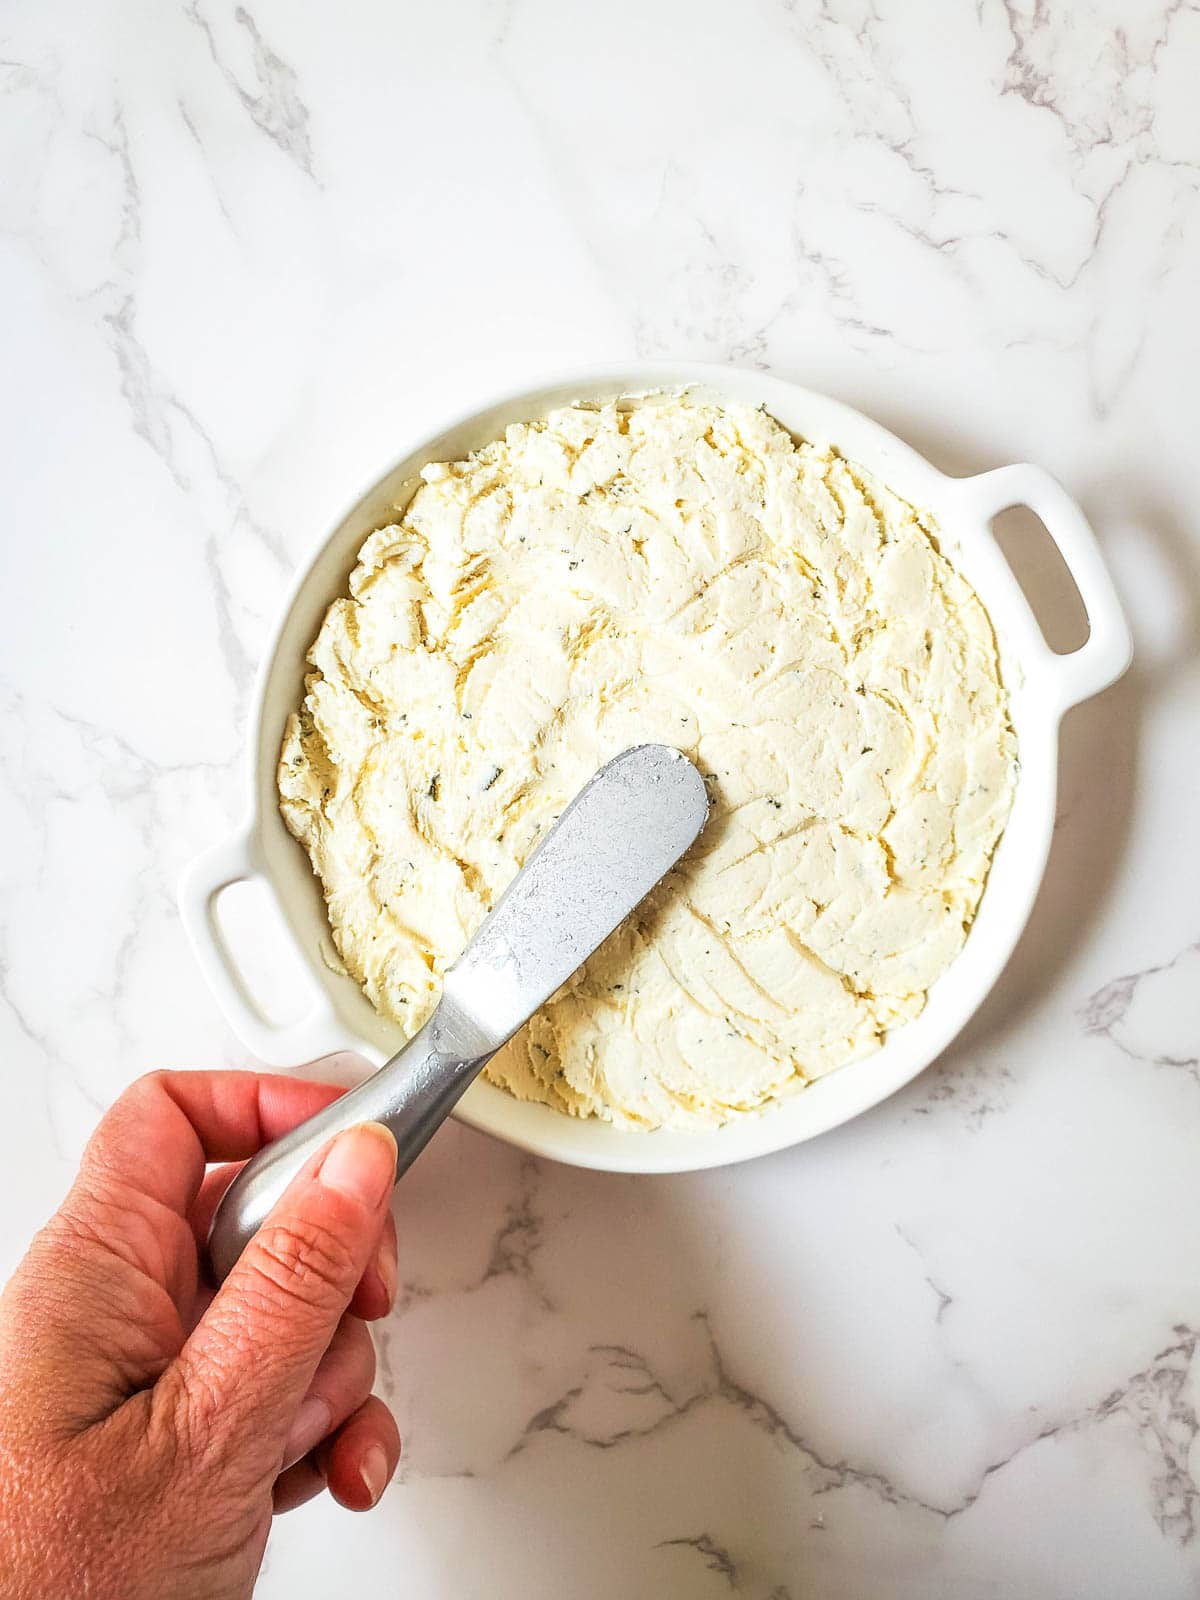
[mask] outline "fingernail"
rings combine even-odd
[[[311,1395],[303,1400],[287,1437],[281,1470],[285,1470],[303,1457],[327,1436],[332,1423],[332,1410],[328,1403],[319,1396]]]
[[[318,1173],[319,1182],[344,1194],[373,1209],[378,1208],[394,1183],[397,1154],[395,1141],[389,1130],[380,1123],[368,1122],[346,1130],[336,1137],[325,1156]]]
[[[360,1466],[360,1475],[368,1493],[370,1506],[375,1506],[386,1487],[388,1476],[387,1458],[382,1447],[378,1445],[372,1445],[363,1456]]]
[[[375,1266],[385,1292],[387,1309],[390,1311],[394,1305],[397,1285],[397,1263],[394,1245],[386,1235],[381,1241],[376,1257]]]

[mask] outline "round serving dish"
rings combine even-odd
[[[288,833],[277,806],[275,774],[286,719],[300,699],[307,651],[332,600],[342,593],[366,535],[395,518],[417,487],[420,468],[430,461],[457,460],[499,435],[512,422],[530,420],[571,402],[691,387],[714,399],[761,405],[793,435],[835,448],[937,520],[942,548],[977,591],[993,622],[1018,745],[1019,767],[1011,817],[997,850],[980,909],[960,955],[933,988],[921,1016],[894,1032],[880,1051],[755,1114],[706,1133],[633,1133],[518,1101],[486,1081],[476,1081],[454,1111],[463,1122],[529,1151],[575,1165],[614,1171],[671,1172],[728,1164],[788,1147],[846,1121],[897,1091],[936,1058],[974,1013],[1000,974],[1028,918],[1044,871],[1055,815],[1058,724],[1065,711],[1119,678],[1131,658],[1129,630],[1090,528],[1078,507],[1051,475],[1032,465],[1012,465],[966,479],[949,478],[879,425],[843,404],[766,374],[715,366],[663,364],[584,371],[502,398],[449,424],[417,443],[353,503],[296,578],[258,676],[250,718],[248,818],[230,840],[193,862],[180,885],[180,908],[187,935],[226,1018],[248,1048],[270,1065],[291,1066],[349,1049],[380,1065],[404,1042],[397,1027],[376,1013],[351,979],[338,971],[319,883],[301,846]],[[268,884],[312,984],[312,1005],[298,1022],[276,1026],[258,1011],[220,929],[214,907],[223,888],[251,878]],[[1071,655],[1051,652],[990,528],[998,512],[1026,505],[1041,518],[1075,580],[1088,614],[1089,638]]]

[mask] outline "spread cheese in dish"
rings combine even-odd
[[[965,940],[1011,800],[1015,752],[989,619],[972,590],[941,554],[929,519],[832,451],[797,442],[761,410],[709,404],[687,394],[557,410],[456,463],[430,465],[402,517],[371,535],[312,646],[303,702],[287,727],[278,776],[283,815],[320,874],[339,955],[376,1008],[412,1034],[436,1005],[443,973],[561,809],[602,763],[637,742],[665,742],[687,753],[706,778],[714,808],[694,849],[486,1070],[516,1096],[632,1128],[714,1126],[876,1049],[889,1030],[914,1016]]]

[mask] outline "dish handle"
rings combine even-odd
[[[1023,506],[1035,512],[1059,551],[1082,600],[1089,628],[1088,639],[1075,651],[1061,655],[1044,644],[1046,671],[1058,688],[1058,710],[1062,712],[1106,688],[1122,675],[1132,658],[1132,641],[1128,623],[1093,531],[1081,508],[1050,473],[1030,463],[1008,465],[955,483],[955,489],[965,512],[988,524],[1004,510]]]
[[[259,1008],[217,917],[217,901],[226,888],[247,881],[263,885],[275,900],[281,928],[288,927],[267,874],[261,868],[256,832],[249,826],[191,862],[179,883],[178,900],[183,927],[198,963],[228,1024],[242,1041],[261,1061],[272,1066],[291,1066],[316,1059],[342,1047],[344,1039],[330,1002],[319,992],[304,1016],[287,1023],[272,1023]],[[302,951],[287,933],[301,967],[306,966]]]

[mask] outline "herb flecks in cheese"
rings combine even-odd
[[[604,761],[636,742],[661,741],[685,751],[707,778],[712,818],[696,848],[491,1065],[488,1075],[520,1097],[634,1128],[710,1126],[749,1111],[875,1049],[890,1030],[913,1016],[964,943],[1010,803],[1015,753],[989,620],[975,594],[940,553],[930,521],[834,452],[798,444],[764,413],[683,396],[554,412],[457,463],[430,465],[404,515],[366,540],[346,596],[333,604],[314,644],[302,707],[289,723],[278,772],[283,814],[322,878],[338,952],[373,1004],[411,1034],[435,1006],[444,972],[561,808]]]

